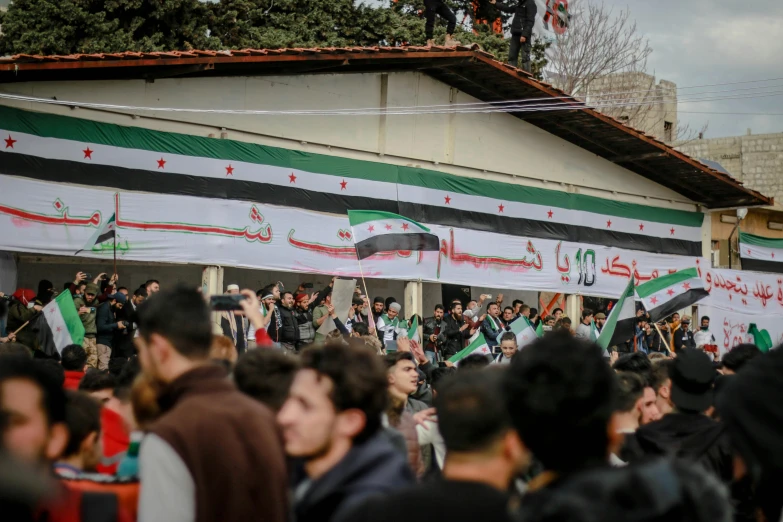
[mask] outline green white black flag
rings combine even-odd
[[[431,233],[427,227],[407,218],[393,213],[378,211],[359,211],[349,210],[348,214],[358,258],[361,260],[380,252],[411,251],[437,251],[441,248],[438,236]]]
[[[654,279],[637,287],[636,294],[642,302],[645,308],[649,313],[652,321],[656,322],[676,312],[694,304],[709,295],[696,268],[683,270]]]
[[[634,278],[631,277],[625,290],[619,298],[617,302],[608,315],[606,322],[595,343],[608,351],[609,347],[615,346],[625,342],[633,337],[636,319],[634,293]]]
[[[114,240],[116,233],[116,215],[112,214],[108,221],[96,231],[96,233],[90,238],[85,246],[73,255],[78,255],[81,251],[90,250],[95,246],[109,240]]]

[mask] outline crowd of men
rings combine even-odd
[[[41,350],[36,334],[21,327],[56,295],[52,283],[42,280],[37,293],[21,290],[10,300],[0,346],[0,509],[6,520],[66,521],[79,520],[204,521],[233,520],[373,522],[386,520],[591,521],[779,521],[783,507],[776,480],[783,470],[783,413],[776,398],[783,390],[783,350],[762,353],[754,345],[739,345],[717,362],[709,353],[709,325],[693,334],[687,316],[652,325],[640,311],[635,338],[610,359],[589,340],[593,322],[599,330],[605,317],[585,309],[573,326],[558,308],[545,318],[519,300],[505,307],[502,295],[436,307],[432,317],[403,319],[396,299],[355,296],[346,315],[332,304],[333,283],[315,292],[305,284],[292,293],[276,282],[256,292],[228,285],[242,310],[214,312],[201,292],[183,287],[163,288],[152,279],[132,292],[103,274],[90,281],[81,273],[61,291],[70,293],[85,329],[85,341],[49,355]],[[544,336],[520,349],[510,325],[521,318],[545,328]],[[480,332],[492,343],[494,355],[473,354],[453,365],[449,360]],[[414,319],[421,327],[420,343],[408,334]]]

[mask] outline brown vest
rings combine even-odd
[[[168,385],[159,400],[163,415],[149,431],[164,439],[178,454],[189,470],[196,487],[196,522],[251,520],[267,522],[283,522],[287,520],[289,511],[286,464],[282,445],[272,412],[263,405],[239,392],[227,378],[223,368],[210,365],[196,368],[184,374]]]

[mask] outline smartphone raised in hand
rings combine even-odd
[[[240,303],[247,298],[246,296],[241,294],[237,294],[233,295],[216,295],[210,297],[210,306],[213,311],[241,311],[243,309]]]

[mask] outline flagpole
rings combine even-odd
[[[368,317],[372,325],[372,330],[375,330],[376,321],[375,320],[372,311],[372,305],[369,300],[369,294],[364,276],[361,262],[361,258],[359,254],[358,249],[356,249],[356,244],[354,239],[354,246],[356,251],[359,269],[362,282],[365,292],[365,297],[368,303]],[[353,238],[355,238],[355,232],[352,226],[351,231]]]
[[[117,246],[116,239],[117,232],[116,234],[116,226],[115,224],[115,229],[113,247],[113,275],[117,275],[117,267],[116,250]]]

